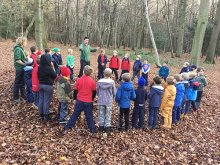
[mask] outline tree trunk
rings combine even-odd
[[[176,56],[179,57],[183,54],[183,46],[184,34],[185,22],[186,16],[187,0],[180,0],[179,5],[178,23],[177,28],[177,47]]]
[[[76,3],[76,46],[80,45],[79,44],[80,31],[79,24],[79,12],[80,2],[79,4],[80,0],[77,0]]]
[[[157,66],[161,66],[159,57],[158,52],[154,38],[154,37],[151,26],[149,18],[148,7],[148,0],[144,0],[145,4],[145,14],[146,18],[149,31],[151,39],[152,44],[153,46],[156,59],[156,64]]]
[[[207,54],[205,62],[208,63],[214,63],[215,52],[217,43],[220,30],[220,0],[218,2],[215,18],[214,25],[211,37],[207,51],[207,53],[205,54]]]
[[[35,18],[34,15],[30,23],[26,29],[24,35],[24,37],[27,37],[29,33],[29,32],[33,25],[35,21]]]
[[[199,65],[199,61],[201,53],[204,37],[207,24],[208,20],[209,10],[209,1],[211,0],[201,0],[200,3],[199,13],[198,22],[195,33],[193,41],[192,50],[191,55],[192,55],[191,59],[191,63],[194,64]]]
[[[90,0],[86,0],[85,2],[84,9],[83,18],[83,22],[82,29],[84,37],[88,36],[88,6],[90,2]]]

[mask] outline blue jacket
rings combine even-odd
[[[162,66],[159,70],[158,74],[159,74],[160,77],[167,78],[169,74],[169,68],[166,66]]]
[[[53,61],[55,69],[58,69],[60,64],[61,66],[62,64],[62,58],[61,54],[57,54],[55,53],[51,56],[53,57]]]
[[[119,107],[124,108],[130,108],[130,100],[134,100],[136,97],[136,96],[133,85],[131,82],[122,82],[117,91],[115,101],[116,99],[116,101],[119,105]]]
[[[149,97],[149,107],[160,107],[162,99],[162,97],[164,89],[162,86],[156,85],[158,86],[152,86],[150,90],[150,93],[148,97]]]
[[[189,72],[190,68],[187,66],[188,67],[183,67],[180,72],[180,75],[182,73]]]
[[[184,84],[182,83],[176,83],[175,88],[176,86],[176,92],[177,90],[176,96],[174,102],[174,106],[180,106],[182,103],[184,97],[185,89]]]
[[[138,87],[135,91],[136,96],[134,104],[136,106],[144,106],[145,104],[145,102],[147,98],[147,92],[143,86],[138,86]]]
[[[195,90],[191,87],[189,87],[186,91],[186,100],[188,100],[195,101],[197,97],[197,90]]]
[[[142,68],[142,64],[140,60],[136,60],[134,63],[133,67],[133,71],[140,71]]]

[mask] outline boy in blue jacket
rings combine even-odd
[[[133,75],[131,79],[132,82],[137,75],[138,80],[140,77],[140,73],[142,66],[141,59],[140,61],[141,56],[139,55],[137,55],[136,59],[133,66]]]
[[[162,83],[162,79],[158,76],[157,76],[153,78],[153,84],[151,85],[149,97],[149,115],[148,124],[150,129],[157,128],[158,128],[158,118],[159,108],[161,104],[162,98],[163,93],[164,89],[161,84]]]
[[[161,66],[158,72],[159,76],[164,79],[165,82],[166,80],[166,79],[168,76],[170,71],[168,65],[168,61],[165,61],[163,64],[162,68]]]
[[[144,87],[145,86],[146,80],[142,77],[140,77],[138,81],[138,87],[135,91],[136,97],[134,104],[134,107],[132,117],[132,127],[136,129],[138,128],[143,129],[144,127],[144,118],[145,112],[144,114],[145,110],[145,102],[147,98],[147,92]],[[139,117],[139,122],[137,127],[137,121]]]
[[[54,67],[57,75],[61,74],[60,73],[60,70],[59,69],[60,65],[63,65],[62,56],[60,53],[60,49],[58,48],[53,48],[54,54],[52,55],[53,61],[52,59]]]
[[[175,75],[174,77],[176,81],[175,88],[176,86],[176,92],[177,90],[176,96],[174,101],[174,105],[172,113],[172,122],[173,124],[177,124],[180,120],[181,112],[181,105],[184,97],[185,89],[184,84],[180,81],[182,81],[182,79],[181,75]]]
[[[124,115],[125,123],[125,130],[126,132],[129,128],[129,120],[130,104],[130,100],[134,100],[136,97],[136,96],[133,85],[130,81],[130,75],[129,73],[125,73],[122,75],[122,79],[123,81],[119,87],[116,94],[116,101],[118,104],[120,108],[119,117],[119,124],[118,128],[120,132],[122,130],[123,122],[123,117]]]

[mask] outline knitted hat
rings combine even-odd
[[[84,68],[84,70],[83,70],[85,75],[90,76],[93,71],[93,68],[88,65],[87,64]]]
[[[53,50],[55,53],[60,52],[60,49],[58,48],[53,48]]]
[[[33,63],[33,59],[31,58],[27,58],[26,64],[29,65],[31,65]]]
[[[146,80],[142,77],[141,76],[138,80],[138,85],[140,86],[144,86],[146,82]]]
[[[70,75],[70,69],[65,66],[62,66],[61,69],[61,75],[65,77],[69,77]]]

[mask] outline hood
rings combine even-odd
[[[174,85],[167,85],[166,90],[170,91],[169,92],[172,96],[176,95],[176,89]]]
[[[161,86],[157,85],[158,86],[152,86],[152,90],[154,90],[158,95],[162,95],[164,90],[165,89]]]
[[[177,83],[175,86],[178,92],[182,92],[181,93],[185,91],[185,89],[184,84],[181,83]]]
[[[51,66],[51,59],[49,55],[44,54],[44,55],[41,56],[40,61],[40,66]]]
[[[105,89],[112,88],[112,84],[115,82],[111,79],[102,79],[98,81],[98,84],[101,89]]]
[[[17,44],[14,46],[14,50],[19,47],[19,48],[24,49],[20,46],[22,45]]]
[[[66,83],[68,81],[66,79],[61,76],[59,76],[58,81],[60,84]]]
[[[130,82],[124,82],[121,84],[121,88],[125,90],[125,91],[129,91],[133,89],[133,84]]]

